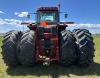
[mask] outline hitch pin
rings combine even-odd
[[[49,66],[50,64],[50,58],[45,58],[43,65]]]

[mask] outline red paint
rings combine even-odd
[[[35,29],[36,33],[35,32],[36,37],[35,35],[36,45],[36,61],[41,60],[45,60],[43,58],[39,58],[39,55],[45,55],[45,52],[43,50],[41,39],[50,38],[51,38],[52,42],[53,40],[53,44],[52,51],[50,53],[50,55],[55,55],[55,57],[54,58],[50,58],[51,62],[53,60],[59,60],[59,50],[58,37],[58,31],[56,36],[52,36],[51,33],[44,33],[42,37],[37,35],[37,29]]]
[[[58,6],[60,6],[60,3],[58,3]]]
[[[74,24],[74,22],[66,22],[66,24]]]
[[[29,24],[28,28],[29,26],[29,29],[35,31],[35,35],[36,49],[36,61],[42,60],[40,61],[46,60],[44,58],[40,58],[39,55],[41,55],[45,56],[45,52],[44,52],[41,40],[42,39],[50,38],[53,42],[52,52],[51,50],[50,55],[55,55],[55,57],[50,58],[50,61],[55,60],[59,60],[59,49],[58,36],[58,28],[60,31],[60,27],[62,29],[64,29],[68,26],[66,24],[72,24],[74,23],[72,22],[66,22],[66,23],[64,26],[64,24],[60,25],[61,24],[56,25],[52,25],[54,24],[50,25],[46,24],[46,27],[44,28],[50,28],[54,26],[56,26],[57,30],[57,34],[55,36],[51,36],[53,35],[49,32],[44,32],[42,36],[39,36],[37,32],[38,32],[37,28],[38,28],[37,24],[33,23],[30,24],[31,23],[21,23],[24,24]],[[43,25],[43,27],[44,27],[44,26]]]

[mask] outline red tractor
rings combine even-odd
[[[60,4],[58,9],[58,7],[41,7],[37,9],[36,16],[36,22],[34,23],[30,22],[32,23],[25,22],[21,24],[27,24],[27,26],[30,30],[27,31],[22,33],[21,31],[12,30],[12,31],[7,32],[5,36],[4,37],[2,48],[2,53],[4,61],[5,62],[7,66],[14,66],[20,64],[27,66],[31,66],[35,65],[38,61],[43,61],[43,65],[49,65],[51,61],[55,60],[60,62],[62,65],[66,66],[74,64],[78,66],[86,66],[90,65],[93,61],[94,53],[94,46],[93,39],[90,32],[88,30],[84,29],[75,29],[71,32],[65,28],[69,25],[67,24],[73,24],[73,22],[60,22]],[[67,14],[65,14],[65,17],[67,17]],[[28,16],[29,17],[30,17],[29,13]]]

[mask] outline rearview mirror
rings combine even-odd
[[[30,14],[29,15],[28,13],[27,18],[30,19]]]
[[[68,14],[65,14],[65,18],[69,17],[68,16]]]

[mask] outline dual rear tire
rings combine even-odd
[[[93,64],[94,51],[95,51],[94,47],[93,38],[91,34],[88,30],[84,29],[76,29],[72,31],[74,32],[73,33],[75,38],[76,50],[77,57],[75,63],[77,66],[89,66],[92,62]]]
[[[22,64],[26,66],[34,66],[35,64],[35,59],[36,55],[35,50],[35,32],[30,30],[31,31],[28,31],[24,32],[21,38],[20,47],[19,60],[20,58],[21,64]]]
[[[65,66],[68,66],[74,64],[76,56],[75,51],[75,47],[74,38],[72,34],[69,30],[63,30],[59,32],[59,53],[60,57],[59,55],[60,59],[60,63]]]
[[[19,64],[18,56],[18,52],[19,48],[18,47],[18,43],[19,39],[22,34],[21,31],[12,30],[12,31],[7,32],[5,36],[4,35],[4,40],[2,41],[3,45],[1,46],[2,50],[2,54],[4,61],[5,62],[7,66],[14,66]]]
[[[60,56],[59,60],[62,65],[66,66],[71,65],[75,63],[78,66],[86,66],[90,65],[93,61],[94,53],[94,46],[93,39],[90,32],[88,30],[84,29],[77,29],[73,30],[73,32],[68,31],[70,30],[65,30],[59,31],[59,58]],[[20,64],[27,66],[31,66],[35,65],[36,61],[35,61],[36,56],[35,45],[35,32],[31,30],[29,31],[27,31],[22,34],[22,33],[23,32],[14,30],[12,31],[7,32],[5,36],[4,37],[2,48],[2,53],[4,61],[5,62],[7,66],[14,66]]]
[[[4,40],[2,42],[3,44],[1,48],[2,48],[2,54],[4,61],[5,62],[7,66],[15,66],[19,64],[22,64],[26,66],[30,66],[35,64],[35,44],[34,31],[28,31],[22,34],[22,32],[20,31],[13,30],[8,32],[7,32],[5,36],[4,35]]]

